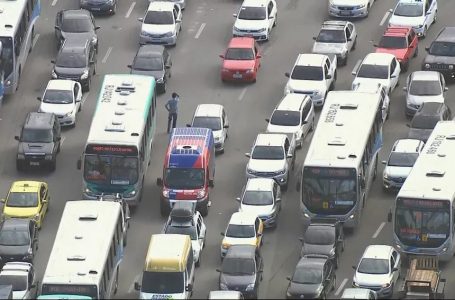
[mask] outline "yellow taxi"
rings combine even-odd
[[[220,234],[224,236],[221,247],[221,256],[223,259],[226,254],[231,245],[255,245],[258,249],[262,246],[263,240],[262,241],[264,226],[262,220],[255,214],[247,212],[234,212],[231,217],[228,225],[225,232]]]
[[[47,183],[34,181],[15,181],[12,185],[6,199],[0,199],[4,203],[3,210],[3,218],[26,218],[35,220],[39,229],[49,206],[49,197],[50,199]]]

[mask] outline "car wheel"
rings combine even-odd
[[[313,116],[312,123],[310,129],[310,131],[314,131],[314,130],[315,124],[314,126],[315,122],[314,118]]]
[[[22,171],[26,168],[24,168],[24,163],[20,161],[16,161],[16,167],[17,171]]]
[[[274,22],[273,27],[276,27],[277,26],[277,22],[278,16],[276,13]]]
[[[355,50],[356,49],[357,37],[355,39],[351,50]]]
[[[434,18],[432,24],[436,23],[437,19],[437,9],[435,12]]]
[[[201,261],[201,253],[199,253],[199,259],[198,260],[195,264],[196,267],[200,267]]]
[[[112,15],[115,15],[117,10],[117,3],[115,3],[112,10]]]
[[[205,205],[202,207],[201,206],[200,212],[203,217],[207,216],[208,214],[208,206],[207,204]]]
[[[82,108],[82,104],[79,104],[78,112],[81,112]]]
[[[376,160],[374,169],[373,180],[375,180],[377,176],[377,172],[378,160],[378,155],[376,155]]]
[[[332,291],[334,291],[336,287],[336,275],[334,275],[333,284],[331,290]]]
[[[50,164],[49,168],[51,172],[54,172],[56,169],[56,157]]]
[[[390,105],[389,103],[387,110],[386,120],[388,120],[390,116]]]

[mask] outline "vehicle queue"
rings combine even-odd
[[[370,53],[355,67],[352,91],[334,91],[338,68],[345,64],[357,41],[355,25],[348,21],[325,21],[315,41],[312,53],[301,53],[289,74],[283,97],[270,117],[266,131],[259,133],[252,146],[245,172],[247,182],[240,198],[239,212],[232,214],[221,243],[220,290],[235,290],[247,297],[257,297],[265,266],[260,252],[267,234],[263,227],[277,227],[283,194],[288,187],[297,152],[310,132],[315,131],[299,180],[301,213],[309,226],[322,226],[318,236],[305,233],[302,239],[302,256],[290,280],[286,298],[326,298],[336,287],[336,270],[344,244],[340,227],[358,227],[371,183],[377,176],[378,154],[382,146],[382,126],[389,116],[389,95],[400,84],[400,73],[408,68],[410,56],[418,56],[416,36],[425,37],[428,27],[436,21],[437,0],[400,0],[392,13],[391,21],[374,54]],[[125,203],[133,207],[139,205],[151,156],[156,124],[156,93],[165,92],[173,61],[163,46],[140,45],[144,52],[138,51],[130,74],[109,74],[104,77],[86,146],[76,166],[83,171],[83,199],[102,200],[105,194],[119,195],[114,204],[103,201],[71,201],[66,204],[39,293],[33,275],[25,288],[31,298],[39,294],[40,298],[69,297],[111,298],[117,290],[120,267],[126,242]],[[451,175],[451,169],[429,170],[419,158],[419,152],[445,159],[455,126],[450,122],[437,122],[452,119],[450,110],[444,106],[445,81],[454,78],[453,64],[437,63],[437,58],[447,54],[453,28],[446,27],[427,50],[433,58],[422,65],[423,71],[407,80],[406,93],[420,97],[411,125],[409,140],[428,144],[415,150],[412,157],[391,153],[384,176],[384,187],[388,190],[394,180],[392,167],[408,167],[398,179],[406,186],[406,176],[413,178],[425,174],[438,186],[424,186],[437,192],[442,189],[449,194],[448,199],[434,201],[435,196],[420,201],[417,195],[398,196],[394,222],[396,246],[370,245],[355,268],[353,287],[370,290],[374,297],[392,297],[401,271],[401,254],[441,254],[453,251],[450,228],[453,197],[450,186],[438,182]],[[141,280],[134,285],[141,298],[168,296],[182,298],[191,297],[195,280],[195,267],[200,265],[207,228],[203,220],[211,207],[210,189],[215,187],[215,152],[224,152],[229,124],[225,107],[201,104],[188,128],[173,128],[164,161],[163,174],[156,182],[161,188],[161,215],[170,217],[161,233],[152,234]],[[28,114],[18,139],[17,170],[25,172],[30,168],[48,167],[53,172],[61,146],[61,126],[76,126],[76,113],[82,109],[81,93],[90,90],[92,77],[96,74],[98,40],[94,18],[90,10],[63,10],[56,17],[55,32],[59,49],[50,81],[40,101],[39,111]],[[19,181],[14,183],[4,202],[0,239],[0,255],[5,266],[22,261],[31,263],[22,267],[31,273],[34,253],[38,248],[38,231],[50,206],[50,188],[45,182]],[[244,1],[236,17],[232,39],[222,58],[221,81],[257,81],[263,59],[258,41],[268,41],[273,27],[277,26],[278,8],[274,0]],[[176,45],[183,20],[183,3],[153,1],[141,21],[140,44]],[[413,219],[421,218],[423,208],[431,211],[427,217],[433,225],[413,224],[404,216],[408,211]],[[414,17],[420,10],[432,20],[422,24],[406,24],[406,17]],[[7,40],[2,44],[2,73],[9,69]],[[94,251],[87,251],[86,243],[100,242],[101,257],[92,257]],[[28,16],[36,2],[24,1],[22,15]],[[12,241],[18,239],[29,248],[24,255]],[[59,257],[69,265],[64,271],[55,270]],[[349,17],[347,6],[336,4],[341,16]],[[98,237],[93,233],[113,229],[108,236]],[[319,122],[315,121],[315,107],[322,107]],[[366,11],[359,16],[367,16],[373,1],[366,1]],[[15,83],[18,87],[21,71],[19,63]],[[107,216],[114,217],[109,225],[101,224]],[[116,13],[116,1],[110,1],[113,6],[107,12]],[[329,10],[333,16],[335,4],[329,0]],[[387,282],[380,276],[368,276],[388,273]],[[0,282],[15,285],[7,279],[3,280],[1,271]],[[83,276],[92,277],[89,284],[84,283]],[[87,33],[83,36],[71,37],[71,33]],[[107,206],[115,207],[115,214],[108,212]],[[7,80],[2,83],[6,88],[13,84]],[[7,13],[15,8],[5,5]],[[344,47],[329,47],[342,43]],[[413,172],[414,163],[420,167]],[[74,234],[65,231],[77,229]]]

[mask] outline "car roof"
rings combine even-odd
[[[145,44],[140,46],[137,52],[137,56],[145,57],[150,56],[150,57],[154,57],[158,56],[161,57],[165,49],[164,46],[160,45],[149,44]]]
[[[268,5],[269,0],[244,0],[242,4],[242,8],[243,6],[252,7],[264,7]]]
[[[415,116],[417,115],[430,116],[435,116],[439,115],[441,109],[443,108],[445,104],[440,102],[428,101],[423,103],[422,104],[420,108],[416,113]]]
[[[227,253],[225,258],[237,258],[250,259],[254,259],[256,256],[256,246],[252,245],[231,245]]]
[[[389,65],[390,61],[394,58],[394,55],[389,53],[369,53],[364,59],[362,62],[362,64],[381,65]]]
[[[369,245],[365,250],[361,258],[387,259],[391,258],[390,257],[390,253],[394,248],[388,245]]]
[[[421,140],[413,139],[401,139],[396,141],[394,145],[392,150],[393,152],[408,153],[417,153],[418,151],[419,146],[423,143]]]
[[[29,129],[52,129],[53,125],[53,114],[51,113],[37,112],[31,112],[27,114],[26,121],[25,120],[24,128]]]
[[[64,40],[63,44],[60,50],[59,54],[65,52],[63,53],[67,53],[71,52],[74,53],[85,54],[86,49],[89,41],[86,37],[82,36],[80,37],[72,37]]]
[[[24,262],[7,262],[2,268],[1,273],[3,273],[4,271],[13,272],[11,271],[22,272],[27,272],[34,266],[30,263]]]
[[[76,82],[76,81],[64,79],[51,79],[53,80],[49,80],[46,90],[72,90],[74,85]]]
[[[256,139],[255,146],[280,146],[284,145],[284,140],[288,137],[284,134],[266,133],[262,133],[258,134]]]
[[[257,215],[252,213],[244,212],[236,212],[234,213],[233,213],[230,219],[229,224],[236,225],[254,225],[255,222],[257,218]]]
[[[444,27],[439,33],[436,39],[436,41],[440,41],[455,42],[455,27]]]
[[[414,80],[432,80],[439,81],[440,79],[440,73],[436,71],[415,71],[411,73],[411,79]]]
[[[284,96],[278,105],[277,104],[276,110],[282,110],[299,111],[304,103],[306,103],[306,101],[310,101],[310,97],[307,95],[296,93],[288,93],[288,94]]]
[[[341,297],[345,299],[369,299],[368,297],[370,293],[371,290],[370,289],[360,288],[346,288],[343,292],[343,293]]]
[[[407,27],[402,26],[398,27],[388,27],[385,31],[383,35],[386,36],[399,36],[406,37],[411,30],[411,27]]]
[[[9,219],[5,219],[2,224],[2,229],[12,229],[16,230],[21,229],[23,230],[24,229],[28,230],[29,223],[32,221],[30,219],[12,218],[7,218]]]
[[[89,17],[90,19],[90,13],[88,10],[82,9],[69,9],[67,10],[63,10],[62,13],[62,17],[67,18],[74,18]]]
[[[222,115],[223,106],[218,104],[199,104],[196,109],[195,112],[194,117],[199,117],[203,116],[210,117],[221,117]]]
[[[326,257],[314,255],[315,256],[309,255],[308,255],[301,257],[297,264],[296,268],[301,268],[310,267],[314,268],[316,267],[323,268],[324,264],[326,263],[327,259]]]
[[[40,185],[41,187],[42,182],[34,181],[14,181],[10,189],[10,192],[20,192],[31,193],[39,191]]]
[[[296,65],[303,66],[322,66],[324,59],[326,55],[311,53],[303,53],[299,54],[297,58]]]
[[[232,37],[228,45],[228,48],[250,48],[254,47],[255,40],[251,37]]]
[[[177,5],[173,2],[163,1],[151,1],[148,7],[147,11],[173,11],[175,5]]]
[[[251,178],[247,181],[245,190],[248,191],[272,191],[273,189],[274,183],[274,179],[270,178],[262,178],[258,177],[256,178]]]

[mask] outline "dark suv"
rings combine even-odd
[[[434,128],[439,121],[452,120],[452,115],[450,109],[446,104],[438,102],[424,102],[417,112],[415,114],[410,125],[409,123],[410,130],[408,134],[408,139],[416,139],[421,140],[426,143]]]
[[[94,13],[99,14],[115,14],[117,10],[117,0],[80,0],[80,6],[81,8],[89,10]]]
[[[82,38],[73,38],[71,39],[66,39],[63,44],[57,55],[57,59],[50,61],[55,64],[52,73],[52,79],[68,79],[76,81],[80,83],[84,92],[90,91],[92,76],[96,75],[96,51],[89,40]]]
[[[38,251],[38,230],[34,220],[28,219],[11,218],[5,220],[0,223],[0,262],[2,265],[8,262],[16,261],[23,261],[32,263],[37,249]]]
[[[84,9],[77,10],[62,10],[57,13],[55,21],[55,33],[57,44],[57,50],[62,46],[64,40],[70,38],[83,38],[90,41],[97,52],[98,50],[98,37],[96,32],[100,27],[95,25],[95,20],[92,14],[88,11]]]
[[[61,138],[61,131],[58,119],[54,114],[46,113],[30,112],[27,116],[20,135],[14,138],[19,141],[16,162],[17,170],[21,171],[30,166],[47,166],[53,171],[56,167],[56,162],[57,154],[60,150]]]
[[[445,27],[440,31],[435,40],[431,43],[430,47],[425,47],[428,53],[423,62],[422,70],[431,71],[438,71],[442,73],[446,79],[455,79],[455,27]]]

